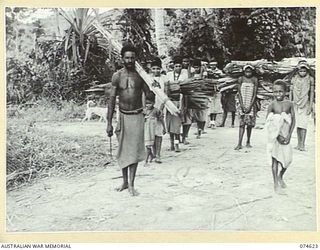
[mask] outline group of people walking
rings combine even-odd
[[[210,78],[210,74],[220,73],[215,61],[208,64],[209,71],[203,69],[200,59],[194,59],[191,64],[189,58],[174,57],[171,69],[165,74],[160,59],[156,58],[151,62],[149,75],[154,79],[155,87],[162,89],[180,111],[180,116],[172,115],[165,107],[165,103],[152,93],[144,81],[135,69],[136,51],[133,45],[127,45],[122,48],[121,54],[124,67],[115,73],[112,78],[112,89],[108,106],[108,117],[107,130],[108,136],[113,136],[112,120],[116,97],[119,96],[119,106],[120,116],[115,131],[119,142],[117,158],[123,175],[123,184],[116,190],[120,191],[128,189],[131,195],[137,195],[134,183],[138,162],[145,160],[146,164],[154,160],[157,163],[161,163],[161,148],[163,135],[168,133],[170,138],[170,151],[179,152],[181,143],[188,144],[188,136],[190,128],[194,121],[197,125],[197,133],[196,138],[201,138],[207,122],[209,127],[224,126],[229,112],[231,112],[231,127],[235,126],[236,106],[235,94],[238,94],[239,108],[239,137],[235,150],[242,150],[242,143],[245,131],[247,135],[245,146],[251,149],[251,134],[256,122],[258,78],[254,74],[255,69],[251,64],[243,67],[243,76],[239,77],[236,92],[231,90],[220,93],[217,89],[213,95],[207,100],[207,108],[189,108],[188,96],[180,94],[179,98],[172,98],[170,94],[170,84],[178,84],[188,79],[195,79]],[[291,137],[295,124],[297,124],[298,138],[298,150],[305,151],[305,142],[308,117],[312,110],[314,83],[313,78],[310,74],[310,69],[306,62],[301,62],[297,67],[297,73],[291,80],[290,100],[286,100],[287,88],[287,83],[281,80],[276,81],[273,86],[274,100],[269,106],[266,127],[269,132],[268,139],[268,149],[271,154],[273,174],[276,192],[284,187],[283,174],[291,162],[292,151],[288,150]],[[222,122],[217,125],[216,118],[218,113],[223,113]]]

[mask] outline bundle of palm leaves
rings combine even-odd
[[[208,95],[207,95],[202,92],[198,91],[195,91],[191,94],[193,95],[189,95],[187,101],[188,99],[188,108],[197,109],[204,109],[208,108]]]
[[[196,92],[201,93],[208,96],[212,96],[215,90],[214,81],[211,79],[202,79],[190,78],[180,83],[180,92],[185,95],[193,95],[195,91]]]

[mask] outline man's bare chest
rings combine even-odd
[[[119,85],[119,89],[122,90],[137,90],[142,89],[142,82],[140,78],[134,75],[122,75],[120,78]]]

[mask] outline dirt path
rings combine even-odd
[[[163,150],[163,164],[154,164],[147,168],[139,165],[136,185],[140,195],[136,197],[129,197],[128,192],[117,193],[113,190],[121,183],[120,172],[114,162],[106,168],[96,169],[87,169],[77,176],[69,177],[52,177],[38,180],[31,185],[7,192],[7,231],[113,231],[117,230],[126,231],[137,230],[141,231],[154,230],[210,230],[287,231],[316,231],[315,158],[315,137],[311,123],[307,138],[308,152],[294,151],[294,161],[286,173],[287,188],[284,195],[273,195],[271,170],[266,157],[263,130],[254,129],[252,142],[254,146],[251,150],[244,149],[239,152],[233,150],[238,136],[238,129],[229,127],[210,130],[199,140],[195,139],[195,127],[190,130],[190,145],[182,147],[183,151],[178,154],[166,151],[169,143],[166,135]],[[75,123],[62,123],[49,126],[44,124],[43,128],[59,136],[69,136],[71,140],[80,136],[105,136],[105,125],[95,122],[82,124]],[[295,134],[291,143],[296,144]]]

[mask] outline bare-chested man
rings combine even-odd
[[[117,157],[119,166],[122,170],[123,180],[123,184],[116,191],[121,191],[128,189],[130,194],[134,196],[138,194],[134,188],[134,183],[138,162],[143,161],[146,155],[144,143],[144,122],[142,98],[142,94],[144,91],[147,97],[150,93],[150,90],[144,81],[136,71],[135,68],[135,63],[136,51],[133,45],[126,45],[121,49],[121,54],[124,65],[124,68],[113,74],[112,81],[112,88],[110,96],[110,100],[108,106],[107,129],[107,133],[110,138],[113,134],[112,118],[115,106],[116,96],[119,96],[119,107],[120,115],[115,132],[119,143]],[[128,176],[128,168],[129,170],[129,179]]]

